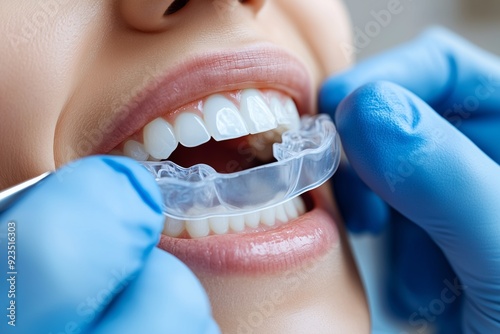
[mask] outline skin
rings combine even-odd
[[[348,20],[343,3],[333,0],[259,0],[249,1],[215,0],[219,7],[212,1],[193,0],[174,15],[162,16],[172,1],[165,0],[79,1],[55,0],[48,5],[28,0],[5,0],[0,11],[0,53],[2,57],[0,64],[0,130],[3,136],[0,142],[0,190],[87,154],[77,149],[79,141],[86,137],[122,103],[147,84],[153,75],[171,68],[190,54],[242,46],[259,41],[272,42],[288,50],[304,62],[312,77],[315,92],[327,75],[347,67],[349,63],[338,44],[351,41]],[[248,316],[269,296],[275,296],[270,314],[265,313],[262,322],[251,328],[256,333],[298,333],[369,332],[368,309],[363,290],[347,244],[343,227],[339,226],[341,235],[340,252],[330,253],[308,265],[288,273],[290,287],[284,284],[283,274],[261,275],[253,278],[196,273],[206,288],[213,305],[214,315],[224,332],[235,333],[240,319],[249,320]],[[322,197],[335,217],[337,213],[329,189],[324,186]]]

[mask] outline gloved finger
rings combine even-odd
[[[500,62],[499,58],[480,49],[456,35],[442,28],[431,28],[415,40],[362,62],[350,69],[332,77],[327,80],[321,90],[319,101],[320,111],[333,114],[340,102],[357,88],[369,82],[382,81],[391,81],[410,90],[439,111],[446,112],[452,120],[456,117],[468,118],[471,112],[478,110],[477,104],[481,104],[481,112],[499,113],[500,100]],[[447,111],[455,104],[462,104],[465,109]]]
[[[89,301],[93,303],[95,314],[106,306],[122,288],[122,283],[139,271],[148,255],[156,244],[163,225],[163,218],[160,205],[161,195],[156,183],[146,170],[130,159],[104,156],[83,159],[61,169],[33,189],[1,217],[2,233],[9,221],[16,225],[18,262],[16,282],[17,290],[16,296],[24,321],[19,321],[16,326],[20,333],[51,332],[57,333],[72,330],[84,330],[94,318],[82,313],[82,307]],[[0,284],[2,291],[9,291],[4,278]]]
[[[180,260],[169,254],[158,249],[154,249],[148,259],[144,268],[109,307],[105,312],[101,320],[91,332],[96,333],[161,333],[210,334],[221,333],[211,316],[210,304],[203,288],[195,276]]]
[[[500,214],[497,210],[500,206],[500,167],[466,137],[432,110],[429,106],[411,92],[391,83],[381,82],[366,85],[357,90],[340,104],[336,119],[338,130],[342,138],[346,154],[354,169],[365,183],[393,207],[425,230],[441,248],[467,290],[468,304],[467,316],[469,329],[475,329],[479,332],[491,332],[499,329],[500,309],[494,297],[500,294],[498,279],[500,275]],[[482,326],[479,331],[477,323]]]
[[[500,162],[500,148],[497,144],[500,140],[500,90],[500,60],[478,48],[450,32],[440,28],[435,28],[429,30],[413,41],[397,48],[362,62],[354,67],[327,80],[321,90],[319,98],[320,111],[331,114],[333,119],[338,105],[345,97],[361,85],[378,80],[388,80],[405,87],[436,107],[443,117],[465,134],[478,146],[495,161]],[[337,172],[334,179],[338,180],[344,177],[351,182],[335,182],[340,185],[335,189],[341,212],[351,230],[364,231],[369,230],[373,227],[377,230],[384,225],[379,214],[383,205],[377,200],[375,195],[366,190],[350,173]]]
[[[389,209],[386,203],[378,196],[369,189],[359,178],[347,161],[342,161],[332,178],[333,188],[338,206],[341,214],[348,229],[354,233],[362,233],[367,232],[376,234],[382,231],[387,225],[389,221]]]

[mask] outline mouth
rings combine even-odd
[[[111,139],[112,149],[101,146],[101,150],[107,150],[110,154],[127,156],[139,161],[158,161],[169,160],[185,168],[200,163],[208,164],[220,173],[230,173],[273,162],[272,145],[280,140],[285,131],[297,129],[300,123],[300,116],[311,113],[311,81],[303,64],[281,50],[260,46],[235,53],[206,55],[179,67],[187,72],[169,73],[145,89],[146,93],[126,106],[127,116],[121,119]],[[241,215],[221,216],[198,220],[181,220],[167,217],[159,247],[174,254],[193,268],[219,272],[273,272],[291,267],[305,260],[325,253],[338,239],[334,221],[323,206],[325,200],[319,199],[325,191],[324,186],[276,206]],[[185,90],[178,90],[188,81],[196,83]],[[167,95],[173,83],[176,88],[171,95]]]

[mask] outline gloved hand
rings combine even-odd
[[[432,29],[411,43],[366,61],[347,71],[329,79],[320,93],[320,109],[335,115],[336,122],[347,157],[354,172],[344,169],[350,176],[349,182],[336,182],[338,197],[346,221],[359,230],[379,230],[394,217],[382,200],[427,232],[443,252],[461,281],[441,289],[441,295],[436,295],[436,306],[448,307],[457,294],[465,294],[463,329],[474,333],[495,333],[500,331],[500,166],[500,60],[443,29]],[[377,196],[356,182],[356,174]],[[431,276],[424,266],[414,270]],[[420,249],[414,248],[413,252],[418,253]]]
[[[160,205],[160,191],[148,172],[130,159],[106,156],[87,158],[66,166],[37,185],[0,217],[0,234],[2,279],[0,284],[2,311],[0,333],[220,333],[212,318],[208,299],[200,283],[184,264],[171,255],[155,247],[162,229],[163,221]],[[7,266],[7,232],[12,230],[15,225],[15,280],[7,281],[5,277],[10,270]],[[11,318],[4,316],[12,313],[9,309],[11,301],[15,301],[15,327],[8,324]],[[8,297],[8,289],[15,290],[15,298]]]

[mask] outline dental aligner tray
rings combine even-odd
[[[218,173],[211,167],[205,164],[199,164],[185,169],[170,161],[154,162],[141,162],[154,176],[161,189],[164,201],[163,206],[164,214],[176,219],[187,220],[195,220],[219,216],[227,216],[251,213],[283,203],[323,184],[335,173],[340,160],[340,145],[336,129],[330,117],[323,114],[312,117],[302,116],[300,129],[286,131],[282,136],[282,142],[273,144],[273,152],[276,162],[229,174]]]

